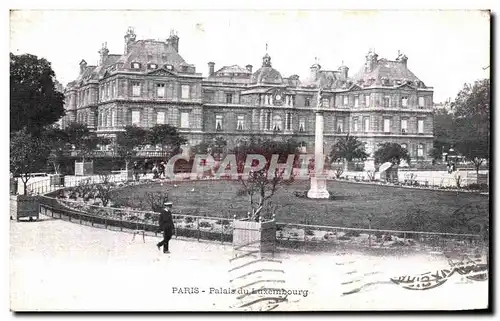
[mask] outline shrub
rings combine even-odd
[[[343,235],[339,237],[338,236],[338,240],[350,240],[351,238],[347,235]]]
[[[191,217],[185,217],[185,222],[188,223],[193,223],[194,219]]]
[[[487,184],[482,184],[472,183],[467,186],[467,189],[474,190],[488,190],[489,188]]]
[[[305,235],[312,236],[314,235],[314,231],[309,229],[308,229],[306,230],[305,231]]]
[[[348,230],[344,235],[344,236],[351,237],[356,237],[360,236],[360,233],[358,231],[352,230]]]
[[[209,222],[205,221],[200,221],[199,223],[199,227],[204,228],[211,228],[212,226],[213,225]]]

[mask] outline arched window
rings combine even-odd
[[[417,147],[417,157],[419,158],[423,158],[424,156],[424,145],[422,144],[418,144]]]
[[[279,116],[274,116],[273,119],[273,131],[281,131],[282,129],[282,118]]]

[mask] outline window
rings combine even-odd
[[[338,118],[337,121],[337,132],[340,133],[344,132],[344,118]]]
[[[359,96],[355,96],[354,101],[354,107],[359,107]]]
[[[390,97],[387,96],[383,98],[383,106],[386,107],[390,107]]]
[[[422,158],[424,155],[424,148],[423,144],[418,144],[417,147],[417,157]]]
[[[281,131],[282,127],[282,118],[279,116],[274,116],[273,121],[273,131]]]
[[[221,115],[216,115],[216,131],[221,131],[223,127],[222,128],[222,124],[223,116]]]
[[[311,102],[311,98],[309,97],[305,97],[304,107],[305,105],[305,107],[309,107]]]
[[[419,97],[418,102],[420,108],[423,108],[425,105],[425,101],[424,97]]]
[[[132,125],[140,125],[140,120],[141,120],[140,118],[141,114],[140,116],[140,111],[138,110],[133,110],[132,113]]]
[[[189,112],[181,112],[180,127],[183,128],[189,128]]]
[[[111,98],[111,88],[110,83],[107,83],[106,86],[106,93],[107,91],[106,95],[108,99]]]
[[[370,105],[370,95],[365,95],[365,103],[366,107],[369,107]]]
[[[167,70],[173,71],[171,70],[173,70],[173,66],[171,65],[166,65]],[[166,55],[165,54],[165,58],[162,59],[166,59]]]
[[[133,62],[131,65],[132,69],[140,69],[140,63],[136,62]]]
[[[182,85],[181,88],[181,98],[185,99],[190,98],[190,86],[188,85]]]
[[[264,127],[266,130],[270,130],[271,128],[271,112],[269,111],[268,110],[265,114],[265,122]]]
[[[418,133],[420,134],[424,133],[424,120],[420,119],[419,118],[417,125]]]
[[[364,123],[364,132],[368,132],[369,130],[369,117],[365,117],[363,121]]]
[[[156,123],[159,124],[165,124],[165,112],[161,111],[159,112],[157,112]]]
[[[408,98],[407,96],[403,96],[401,99],[401,103],[402,107],[407,107],[408,105]]]
[[[301,117],[303,118],[299,118],[299,132],[304,132],[305,130],[305,118]]]
[[[406,119],[402,119],[401,122],[401,131],[403,134],[408,132],[408,120]]]
[[[140,96],[141,94],[141,84],[138,82],[132,82],[132,95],[136,97]]]
[[[150,64],[149,67],[151,69],[157,69],[157,65],[155,64]]]
[[[116,111],[114,108],[111,113],[111,127],[115,127],[116,125],[116,115],[117,117]]]
[[[354,118],[353,121],[353,131],[356,132],[358,131],[358,118]]]
[[[390,131],[390,119],[386,118],[384,120],[383,126],[383,130],[385,133],[389,133]]]
[[[346,106],[348,105],[349,97],[346,95],[344,95],[343,98],[343,105]]]
[[[232,102],[232,95],[233,97],[232,93],[226,93],[226,104],[231,104]]]
[[[286,113],[285,126],[286,130],[291,130],[292,128],[292,114],[290,113]]]
[[[237,130],[243,130],[244,128],[244,115],[238,115],[237,118]]]
[[[165,84],[157,84],[157,97],[160,98],[164,98],[165,96]]]
[[[204,93],[205,101],[210,102],[214,102],[215,92],[211,91],[205,91]]]

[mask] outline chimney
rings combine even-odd
[[[373,71],[378,60],[378,55],[373,51],[375,50],[370,50],[368,54],[366,56],[366,61],[365,70],[366,72],[370,72]]]
[[[84,72],[87,65],[87,62],[84,60],[82,60],[79,65],[80,65],[80,74],[84,74],[82,73]]]
[[[246,64],[246,68],[249,72],[253,72],[252,71],[253,66],[249,64],[247,66]]]
[[[131,49],[131,46],[136,39],[136,36],[133,27],[128,27],[127,32],[124,37],[125,45],[125,46],[124,52],[126,56],[130,51]]]
[[[179,38],[174,30],[171,30],[169,38],[167,40],[167,44],[168,44],[173,47],[173,49],[177,52],[179,52]]]
[[[103,65],[108,56],[109,52],[109,50],[107,48],[107,42],[106,42],[102,44],[102,48],[101,49],[98,53],[100,54],[100,58],[99,65]]]
[[[208,63],[209,69],[209,76],[213,76],[214,74],[214,68],[215,64],[214,62],[210,62]]]
[[[342,63],[342,64],[338,69],[340,72],[343,79],[347,79],[348,77],[348,72],[349,68]]]
[[[319,72],[321,68],[321,67],[317,62],[310,67],[310,76],[313,81],[317,80]]]
[[[407,62],[408,58],[404,53],[400,53],[399,49],[398,51],[398,56],[396,60],[397,61],[401,63],[406,67],[407,67]]]

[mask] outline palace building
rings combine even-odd
[[[429,160],[429,153],[433,146],[433,88],[427,86],[408,69],[408,58],[400,52],[395,60],[381,58],[371,49],[358,72],[351,74],[348,67],[343,65],[336,70],[324,70],[317,62],[311,66],[309,76],[302,80],[296,74],[286,77],[272,67],[272,59],[266,52],[258,69],[249,64],[244,67],[235,65],[216,68],[214,62],[208,62],[208,77],[204,77],[180,55],[179,37],[173,31],[166,41],[148,40],[137,40],[133,29],[129,27],[124,38],[124,53],[111,55],[105,44],[101,47],[99,65],[92,66],[81,60],[79,76],[65,87],[67,114],[62,122],[63,126],[74,121],[83,123],[99,134],[111,137],[129,124],[148,128],[160,123],[176,126],[192,145],[218,137],[223,137],[231,147],[253,135],[272,138],[295,138],[307,150],[314,151],[315,111],[319,103],[324,114],[324,130],[325,152],[328,153],[336,138],[350,134],[366,143],[367,152],[372,153],[380,142],[396,142],[408,149],[412,159]]]

